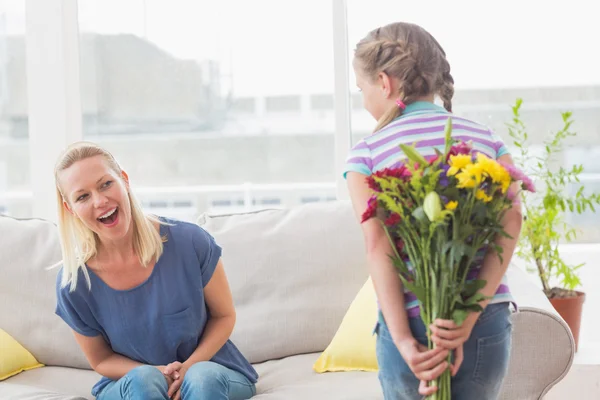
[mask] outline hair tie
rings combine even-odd
[[[401,110],[405,110],[406,109],[406,105],[402,100],[398,99],[396,100],[396,104]]]

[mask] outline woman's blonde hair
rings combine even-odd
[[[92,289],[86,262],[97,254],[98,235],[83,224],[80,219],[64,208],[63,201],[68,203],[68,199],[62,194],[59,177],[60,172],[68,168],[77,162],[91,157],[100,156],[104,157],[111,169],[122,179],[122,169],[110,153],[94,143],[86,142],[77,142],[66,149],[57,161],[54,172],[58,210],[58,225],[63,258],[61,263],[63,267],[61,286],[65,287],[70,284],[70,291],[74,291],[77,285],[79,268],[85,276],[89,288]],[[163,250],[163,240],[153,223],[163,224],[158,218],[152,215],[146,215],[143,211],[140,204],[129,189],[128,194],[131,209],[133,224],[133,242],[134,250],[142,265],[146,267],[152,260],[157,261]]]
[[[384,72],[389,76],[397,79],[400,83],[397,99],[402,101],[406,105],[414,102],[419,98],[433,94],[437,94],[442,99],[445,109],[452,112],[452,98],[454,94],[454,81],[450,73],[450,66],[446,58],[446,54],[435,38],[419,25],[401,22],[397,22],[379,28],[372,31],[356,45],[354,57],[355,65],[370,79],[374,81],[380,72]],[[403,109],[395,105],[387,111],[379,120],[375,131],[379,130],[402,114]]]

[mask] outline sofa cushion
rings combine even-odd
[[[73,396],[53,392],[25,385],[9,384],[0,385],[0,397],[4,400],[87,400],[85,397]]]
[[[307,399],[318,400],[384,400],[376,372],[331,372],[319,374],[312,370],[312,366],[319,354],[306,354],[265,362],[254,366],[261,377],[257,385],[257,395],[252,400],[303,400]]]
[[[231,286],[238,319],[231,339],[252,363],[299,354],[323,351],[332,339],[350,304],[368,276],[364,246],[361,231],[349,202],[330,202],[318,204],[309,204],[286,210],[269,210],[251,213],[217,216],[203,215],[199,221],[200,225],[212,234],[223,249],[223,262]]]
[[[62,367],[45,367],[28,371],[13,377],[6,381],[0,383],[0,399],[45,400],[70,400],[95,399],[91,394],[92,386],[101,378],[98,374],[91,370],[86,370]]]
[[[55,290],[55,280],[58,269],[46,269],[61,260],[61,254],[58,233],[55,225],[47,221],[36,219],[20,220],[4,216],[0,216],[0,287],[0,327],[31,352],[39,362],[48,365],[53,365],[90,368],[69,327],[54,313],[56,301]]]
[[[315,353],[290,357],[279,360],[270,361],[254,365],[261,377],[257,385],[257,394],[252,400],[282,400],[309,399],[318,400],[383,400],[376,373],[368,372],[353,372],[318,374],[312,371],[311,366],[319,355]],[[90,393],[92,387],[99,377],[94,371],[57,367],[45,367],[20,374],[4,382],[0,382],[0,399],[39,400],[68,400],[93,399]],[[16,394],[23,397],[12,397]]]

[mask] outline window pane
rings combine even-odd
[[[309,196],[325,202],[335,196],[333,153],[333,59],[330,3],[318,1],[294,3],[265,0],[251,2],[229,1],[216,2],[172,0],[121,1],[79,0],[82,100],[85,139],[98,142],[114,153],[127,170],[146,208],[163,214],[192,220],[202,211],[232,211],[302,204]],[[312,29],[305,29],[308,20]]]
[[[30,186],[28,138],[27,83],[25,61],[25,2],[20,0],[4,0],[0,5],[0,213],[17,217],[30,217],[32,212],[31,203]]]
[[[489,126],[501,137],[512,151],[516,150],[505,126],[512,118],[511,107],[519,97],[523,99],[522,116],[531,139],[531,154],[543,152],[543,142],[549,134],[562,128],[561,112],[572,111],[574,123],[572,127],[577,136],[569,140],[567,149],[558,156],[558,166],[570,167],[574,163],[584,163],[585,172],[599,174],[600,168],[594,157],[600,146],[600,60],[589,48],[589,38],[600,37],[600,26],[596,24],[593,5],[584,0],[575,0],[567,7],[538,0],[525,2],[514,0],[494,3],[462,0],[452,2],[437,0],[425,3],[409,3],[405,1],[376,0],[369,2],[349,0],[349,44],[352,57],[356,43],[371,30],[383,25],[401,20],[418,24],[428,30],[440,43],[446,52],[455,82],[453,112]],[[353,108],[352,123],[354,143],[372,132],[376,121],[363,109],[361,95],[354,89],[352,95]],[[583,216],[569,215],[568,219],[583,231],[577,241],[599,241],[600,213],[587,213]],[[598,192],[598,185],[586,183],[586,193]],[[351,88],[355,88],[355,73],[351,71]],[[574,185],[569,190],[576,192],[579,186]],[[541,9],[545,17],[540,18]]]

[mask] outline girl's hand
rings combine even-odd
[[[447,349],[439,347],[430,351],[426,346],[421,344],[413,338],[409,338],[399,343],[397,347],[403,358],[411,370],[421,382],[419,388],[419,394],[426,396],[431,395],[437,391],[437,387],[433,386],[428,387],[427,382],[435,379],[441,375],[448,367],[446,359],[449,353]]]
[[[454,356],[454,362],[451,366],[452,376],[456,375],[464,359],[463,345],[469,338],[479,315],[479,313],[470,313],[461,326],[457,326],[453,320],[443,320],[439,319],[435,321],[430,327],[432,333],[431,340],[439,347],[455,351]]]
[[[449,350],[453,350],[464,344],[468,339],[479,315],[478,313],[470,313],[463,323],[459,326],[452,320],[447,320],[437,319],[430,327],[432,334],[431,339],[436,345]]]

